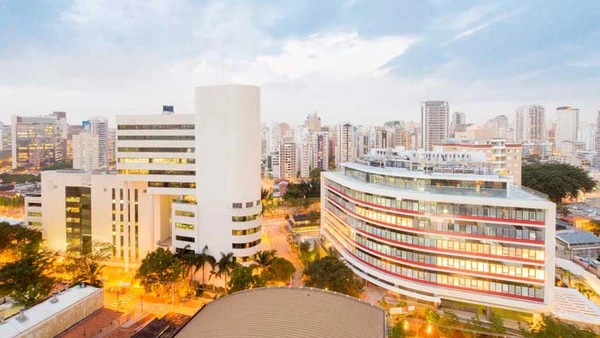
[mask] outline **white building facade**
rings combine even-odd
[[[428,171],[419,170],[421,164],[396,158],[386,157],[376,166],[360,163],[343,163],[341,171],[322,173],[322,234],[341,255],[349,267],[361,278],[389,290],[412,298],[437,304],[445,302],[465,302],[520,311],[539,313],[549,311],[553,302],[554,293],[554,236],[555,204],[510,185],[510,178],[491,174],[486,169],[467,163],[462,168],[428,164]],[[460,155],[453,160],[461,161]]]
[[[422,103],[421,108],[421,126],[422,148],[426,150],[432,150],[434,144],[438,143],[449,137],[449,104],[445,101],[427,101]]]
[[[92,170],[100,168],[99,138],[98,136],[88,132],[84,132],[72,136],[72,145],[73,169]]]

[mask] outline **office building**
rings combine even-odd
[[[100,168],[99,141],[99,136],[93,134],[88,132],[84,132],[72,136],[72,149],[73,169],[80,169],[88,171]]]
[[[259,88],[250,86],[217,86],[196,88],[196,112],[192,115],[129,115],[117,116],[117,171],[99,170],[95,171],[71,170],[45,171],[42,175],[42,225],[44,236],[50,248],[62,251],[95,241],[109,242],[115,246],[113,258],[128,267],[130,262],[139,262],[149,252],[160,246],[176,251],[187,250],[201,251],[208,244],[210,254],[216,256],[223,252],[233,252],[237,260],[248,260],[261,249],[260,200],[260,107]],[[230,135],[216,145],[214,139],[222,139],[224,135]]]
[[[595,151],[595,138],[596,128],[597,128],[596,124],[590,123],[580,123],[577,132],[577,141],[585,144],[585,150],[591,151]]]
[[[309,178],[311,166],[313,162],[312,156],[313,152],[312,146],[313,145],[310,132],[307,128],[303,128],[303,130],[299,134],[300,139],[297,146],[298,150],[298,166],[300,173],[300,178]]]
[[[12,138],[12,168],[19,168],[27,167],[32,168],[37,168],[58,163],[63,162],[66,149],[66,130],[64,139],[62,136],[65,122],[65,118],[57,118],[56,114],[48,116],[31,117],[19,116],[12,116],[11,134]]]
[[[545,107],[538,105],[524,105],[516,109],[515,134],[515,141],[521,143],[528,142],[547,141],[546,120]]]
[[[343,163],[340,171],[323,173],[322,178],[322,234],[357,275],[369,282],[412,299],[438,304],[467,303],[527,312],[543,313],[552,309],[555,286],[554,255],[555,205],[549,201],[512,185],[509,178],[495,175],[483,154],[447,154],[427,151],[398,153],[376,150],[371,156],[354,163]]]
[[[421,148],[428,150],[432,150],[434,144],[438,143],[449,137],[449,104],[445,101],[426,101],[421,104]]]

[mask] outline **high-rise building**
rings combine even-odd
[[[306,127],[312,132],[320,132],[321,130],[321,121],[320,117],[318,117],[316,112],[312,112],[314,113],[308,115],[307,119],[305,120],[304,125]]]
[[[579,109],[568,106],[564,106],[562,107],[558,107],[556,111],[555,130],[555,138],[554,142],[557,149],[564,142],[577,142],[577,131],[579,124]]]
[[[376,127],[375,130],[375,135],[376,133],[375,140],[375,147],[378,148],[385,148],[392,147],[393,137],[393,132],[390,128],[382,127]]]
[[[108,166],[113,167],[115,166],[116,156],[116,130],[114,129],[110,129],[109,127],[107,134],[107,160]]]
[[[88,171],[100,168],[99,159],[99,136],[88,132],[84,132],[72,136],[72,149],[73,169],[79,169]]]
[[[79,170],[45,171],[42,175],[42,225],[47,242],[52,249],[64,251],[71,245],[85,244],[92,240],[113,243],[113,259],[122,261],[127,269],[129,262],[141,260],[150,251],[160,246],[179,252],[183,250],[201,251],[207,245],[210,254],[216,256],[221,252],[232,252],[238,261],[248,260],[261,249],[260,156],[260,95],[257,86],[218,86],[196,88],[196,111],[194,115],[143,115],[117,116],[117,171],[85,171]],[[92,209],[90,225],[77,222],[88,219]],[[67,210],[64,215],[56,210]],[[214,139],[224,139],[216,144]]]
[[[340,171],[322,173],[321,234],[343,258],[345,263],[359,276],[369,282],[395,293],[434,304],[457,304],[468,303],[525,312],[543,313],[553,309],[555,286],[555,205],[546,199],[512,185],[509,178],[491,174],[482,154],[448,154],[420,151],[409,151],[396,155],[383,151],[382,155],[369,157],[358,163],[343,163]]]
[[[312,134],[312,141],[311,139],[312,147],[312,159],[311,168],[319,168],[328,171],[329,151],[329,132],[316,132]]]
[[[11,126],[9,125],[5,125],[0,122],[0,151],[11,151],[12,138],[11,135]]]
[[[280,153],[280,161],[281,171],[280,178],[289,179],[295,179],[297,176],[297,150],[296,143],[291,135],[290,136],[284,137]]]
[[[98,136],[99,142],[99,161],[100,167],[107,167],[109,163],[108,159],[109,155],[108,140],[108,120],[104,117],[94,117],[89,120],[83,122],[84,129],[94,135]],[[126,140],[128,136],[122,136]]]
[[[547,140],[546,121],[545,107],[538,105],[523,105],[525,106],[518,107],[516,111],[515,132],[515,141],[522,143],[532,141],[543,141]]]
[[[313,150],[311,149],[312,145],[311,134],[308,128],[303,127],[301,132],[299,134],[300,139],[297,146],[298,153],[298,166],[300,173],[300,177],[304,178],[308,178],[310,176],[310,172],[312,161],[312,156]]]
[[[421,124],[422,148],[426,150],[431,150],[434,144],[438,143],[449,137],[449,104],[445,101],[427,101],[422,103],[421,108]]]
[[[11,134],[12,138],[12,168],[25,167],[32,167],[36,168],[61,162],[63,162],[66,149],[66,137],[62,138],[62,131],[64,118],[60,119],[53,115],[41,117],[12,116]]]
[[[337,135],[336,156],[335,160],[336,166],[342,163],[347,162],[351,162],[355,161],[357,152],[356,145],[356,135],[355,128],[352,124],[348,123],[344,123],[339,125],[337,129]]]
[[[598,111],[597,116],[596,125],[595,142],[595,146],[596,154],[594,160],[594,165],[596,168],[600,168],[600,111]]]
[[[577,141],[585,144],[585,150],[590,151],[595,151],[595,142],[596,124],[590,123],[579,123],[577,134]]]

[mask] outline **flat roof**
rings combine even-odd
[[[263,338],[275,337],[302,338],[330,337],[335,338],[370,338],[385,337],[386,332],[385,321],[385,310],[345,295],[314,288],[297,288],[283,287],[281,288],[261,288],[244,291],[220,298],[201,309],[175,337],[182,338],[223,338],[228,337]]]
[[[557,239],[561,241],[570,245],[577,244],[583,245],[588,244],[586,245],[593,244],[600,244],[600,237],[595,236],[594,234],[588,231],[574,230],[563,230],[561,231],[557,231],[556,234]]]
[[[57,296],[58,302],[55,303],[51,302],[52,297],[32,307],[25,310],[24,313],[26,320],[22,321],[18,321],[19,314],[14,315],[6,319],[4,324],[0,325],[0,337],[14,337],[21,334],[27,330],[40,324],[59,312],[64,310],[75,304],[81,300],[89,296],[98,291],[102,292],[101,289],[89,286],[83,288],[79,286],[74,286]]]
[[[580,293],[575,289],[571,288],[555,287],[554,306],[554,314],[559,318],[565,320],[582,323],[596,325],[600,325],[600,308],[595,304]]]

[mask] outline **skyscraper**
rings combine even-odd
[[[296,157],[297,149],[296,144],[293,138],[289,136],[284,138],[281,148],[280,155],[280,159],[281,173],[280,178],[289,179],[295,179],[297,175],[297,165]]]
[[[556,111],[556,119],[555,142],[555,146],[558,147],[560,146],[562,142],[577,142],[577,132],[579,120],[579,109],[568,106],[564,106],[562,107],[558,107]]]
[[[595,145],[596,155],[594,159],[594,166],[598,168],[600,168],[600,111],[598,111],[596,125],[595,141]]]
[[[353,125],[349,123],[345,123],[339,126],[338,131],[336,150],[336,165],[342,163],[347,162],[351,162],[355,161],[356,157],[356,137],[355,130]]]
[[[84,122],[84,128],[92,134],[98,136],[99,144],[99,157],[98,161],[101,168],[109,165],[108,156],[109,158],[108,151],[109,153],[108,144],[108,120],[104,117],[94,117],[89,120]]]
[[[516,111],[515,132],[515,138],[516,142],[544,141],[547,139],[546,130],[546,120],[545,107],[535,104],[531,105],[526,105],[518,107]]]
[[[319,168],[328,171],[329,151],[329,136],[328,132],[316,132],[312,134],[312,168]]]
[[[426,150],[432,150],[433,145],[449,137],[449,104],[445,101],[427,101],[422,103],[421,108],[421,126],[422,148]]]

